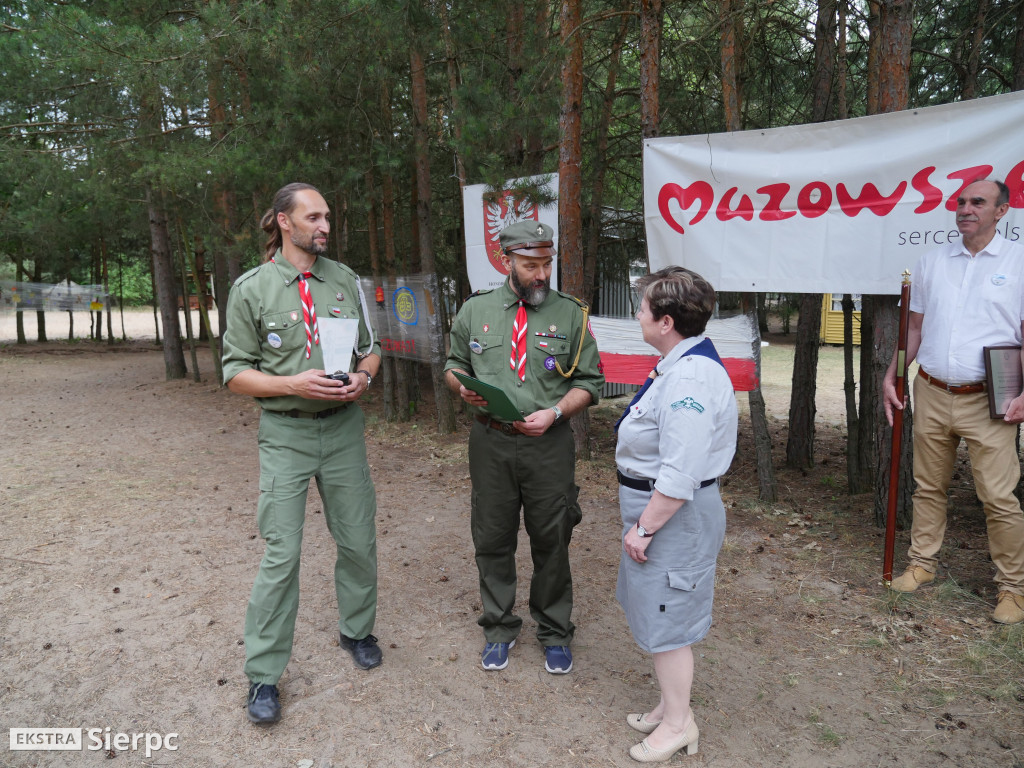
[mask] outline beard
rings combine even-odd
[[[321,256],[327,253],[327,242],[326,237],[323,243],[318,243],[314,238],[314,234],[304,235],[293,231],[290,235],[290,240],[292,244],[308,254],[315,256]]]
[[[513,263],[509,273],[512,287],[518,296],[525,302],[533,306],[537,306],[545,300],[550,290],[550,286],[548,281],[534,281],[528,286],[523,284],[519,279],[517,269]]]

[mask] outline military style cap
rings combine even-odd
[[[504,250],[553,247],[553,228],[547,225],[533,220],[523,220],[510,225],[499,233],[499,242]]]

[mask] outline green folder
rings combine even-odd
[[[486,383],[458,371],[453,371],[454,376],[468,389],[484,397],[487,402],[486,410],[497,419],[511,422],[524,420],[523,416],[504,391],[498,387]]]

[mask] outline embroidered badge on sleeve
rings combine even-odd
[[[672,403],[671,406],[672,410],[678,410],[682,408],[693,410],[699,413],[704,413],[704,407],[692,398],[688,396],[682,400]]]

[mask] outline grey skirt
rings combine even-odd
[[[638,645],[647,652],[659,653],[690,645],[704,638],[711,627],[716,560],[723,542],[725,529],[725,513],[717,483],[694,491],[694,500],[686,502],[654,536],[646,551],[646,563],[636,563],[622,550],[616,597],[624,609],[630,629]],[[637,522],[651,496],[651,492],[632,489],[619,485],[619,498],[623,526],[622,537]]]

